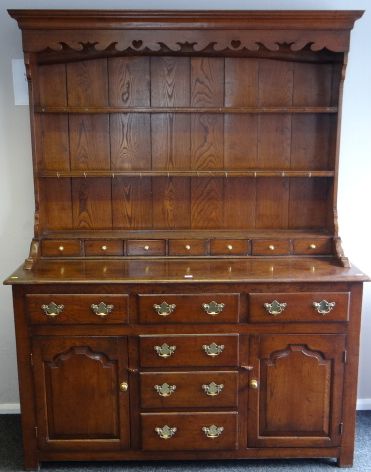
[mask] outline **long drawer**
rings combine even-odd
[[[28,315],[32,324],[43,324],[47,323],[60,324],[77,324],[128,323],[128,295],[98,294],[27,294],[26,299],[27,309]]]
[[[207,293],[203,294],[139,294],[139,319],[141,323],[151,324],[176,323],[233,323],[238,322],[239,310],[239,294],[214,293]]]
[[[249,294],[249,320],[252,322],[302,322],[323,321],[347,321],[349,317],[349,306],[350,296],[348,292],[304,292],[300,293],[257,293]]]
[[[203,407],[207,408],[224,407],[237,407],[238,391],[238,372],[234,371],[201,371],[197,372],[142,372],[140,375],[140,395],[142,408],[165,408],[188,407]]]
[[[152,335],[144,335],[140,336],[140,363],[141,367],[158,367],[162,368],[167,367],[182,366],[186,367],[205,366],[238,366],[238,334],[219,335],[215,334],[205,335],[184,335],[166,335],[162,336]]]
[[[141,426],[142,446],[143,450],[209,450],[216,449],[220,450],[231,449],[237,449],[238,443],[237,412],[195,413],[184,413],[177,412],[173,413],[141,413]]]

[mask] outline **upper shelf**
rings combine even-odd
[[[221,114],[225,113],[238,114],[280,113],[337,113],[339,108],[326,106],[322,107],[296,106],[253,107],[118,107],[106,106],[102,107],[56,106],[35,106],[34,111],[38,113],[65,113],[88,114],[111,113],[198,113]]]
[[[206,170],[184,170],[180,171],[172,170],[116,170],[88,170],[84,171],[80,170],[65,171],[45,170],[38,172],[38,177],[45,178],[75,177],[80,178],[103,177],[156,177],[223,177],[225,178],[234,177],[305,177],[309,178],[316,177],[333,177],[336,172],[327,170],[317,170],[313,171],[305,170],[229,170],[226,169],[222,170]]]

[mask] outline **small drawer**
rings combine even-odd
[[[84,244],[85,250],[85,256],[123,256],[123,240],[86,240]]]
[[[127,252],[127,256],[160,256],[166,254],[166,249],[165,240],[127,240],[126,244]]]
[[[325,321],[347,321],[349,318],[349,293],[329,292],[316,292],[304,293],[259,293],[249,294],[249,318],[250,322],[302,322]]]
[[[237,412],[190,413],[180,412],[174,412],[170,413],[141,413],[141,428],[142,446],[143,450],[167,450],[171,451],[178,450],[230,450],[237,449],[238,443]]]
[[[58,257],[81,256],[81,245],[79,240],[73,239],[68,240],[43,240],[41,244],[41,250],[42,256],[53,257]]]
[[[238,373],[231,371],[204,371],[200,372],[146,372],[140,374],[140,395],[142,408],[165,408],[202,407],[206,408],[221,407],[232,408],[237,406],[238,390]]]
[[[167,367],[182,366],[186,367],[209,366],[219,367],[226,366],[238,366],[238,335],[234,334],[222,335],[213,334],[209,335],[166,335],[162,336],[150,335],[144,335],[140,336],[140,365],[143,367]]]
[[[211,255],[248,255],[249,249],[248,240],[237,240],[219,239],[215,239],[210,241],[210,251]]]
[[[323,254],[330,254],[332,251],[332,238],[327,238],[325,239],[302,239],[293,241],[294,253],[298,255],[308,255],[312,254],[316,255]]]
[[[180,240],[169,240],[169,256],[200,256],[208,254],[208,240],[192,239],[189,240],[184,239]]]
[[[217,294],[213,293],[209,294],[203,294],[139,294],[139,317],[140,323],[150,324],[189,323],[233,323],[238,322],[239,314],[239,294]]]
[[[97,324],[128,323],[128,295],[87,294],[28,294],[26,297],[27,309],[28,315],[32,324]]]
[[[289,240],[270,240],[254,240],[252,243],[252,255],[288,255],[290,252],[290,244]]]

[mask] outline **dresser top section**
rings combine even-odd
[[[210,34],[210,38],[204,36],[203,40],[213,44],[215,54],[231,50],[236,55],[244,50],[256,51],[263,45],[267,50],[274,51],[278,50],[280,44],[287,44],[293,52],[298,51],[309,45],[312,51],[319,51],[325,48],[334,52],[346,52],[349,48],[349,34],[356,20],[362,16],[363,11],[337,10],[297,11],[199,10],[180,11],[144,10],[8,10],[9,15],[17,20],[19,26],[23,31],[23,51],[36,53],[46,50],[58,51],[67,46],[78,51],[86,43],[101,51],[113,43],[117,51],[126,51],[129,46],[137,54],[145,50],[146,54],[156,52],[161,44],[166,45],[166,50],[175,52],[184,49],[184,43],[189,46],[187,51],[197,52],[205,46],[196,37],[190,38],[187,34],[190,30],[199,31],[204,35]],[[138,37],[129,39],[119,36],[124,29],[130,36],[130,31],[142,32]],[[166,36],[177,32],[177,38]],[[221,29],[225,37],[219,37]],[[149,39],[146,34],[152,34]]]
[[[66,260],[38,260],[31,270],[26,270],[21,267],[6,280],[4,284],[15,285],[19,284],[110,283],[219,283],[294,282],[362,282],[370,279],[356,267],[345,268],[340,266],[338,261],[334,258],[283,258],[275,257],[263,259],[259,258],[247,260],[235,259],[198,260],[194,259],[182,260],[137,260],[80,260],[76,261]]]

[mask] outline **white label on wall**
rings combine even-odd
[[[15,105],[29,105],[28,86],[25,67],[23,59],[12,59],[12,69],[13,81],[14,97]]]

